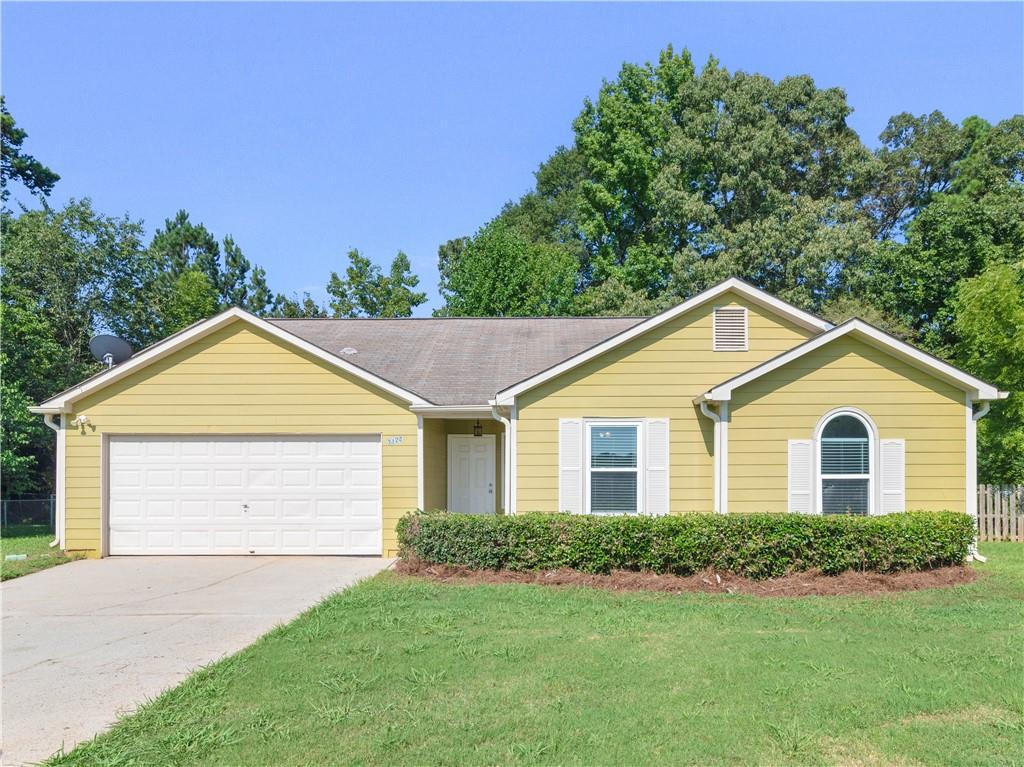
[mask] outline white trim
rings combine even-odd
[[[858,408],[845,406],[831,410],[821,417],[814,431],[812,447],[813,453],[814,513],[823,515],[822,480],[826,478],[838,478],[863,479],[864,475],[823,475],[821,471],[821,435],[826,425],[835,418],[842,415],[850,415],[860,421],[868,431],[869,439],[868,454],[869,458],[868,485],[868,516],[874,516],[880,507],[877,496],[878,490],[877,473],[879,442],[879,434],[876,426],[868,414]]]
[[[44,423],[55,432],[55,510],[55,539],[50,545],[64,550],[66,542],[66,487],[65,473],[66,433],[65,418],[58,414],[44,413]],[[52,418],[57,414],[57,422]]]
[[[502,424],[502,441],[501,445],[502,451],[502,511],[506,514],[510,513],[511,485],[510,481],[511,469],[511,452],[510,448],[511,436],[511,426],[510,419],[501,414],[497,406],[492,406],[491,410],[492,418]]]
[[[674,307],[644,321],[546,370],[532,376],[499,392],[495,400],[498,405],[511,405],[516,396],[546,381],[556,377],[669,321],[708,302],[729,291],[733,291],[752,302],[777,313],[810,330],[827,331],[833,327],[830,323],[792,306],[737,278],[730,278]]]
[[[488,404],[480,405],[466,405],[448,406],[428,404],[412,405],[408,408],[413,412],[431,418],[484,418],[489,419],[493,418],[492,405]]]
[[[518,407],[514,405],[511,409],[510,421],[511,425],[511,437],[509,463],[510,467],[509,486],[510,500],[508,513],[512,515],[516,514],[518,509],[517,502],[518,491],[517,484],[518,462]]]
[[[717,386],[700,396],[696,400],[728,401],[736,389],[831,342],[850,334],[854,334],[871,345],[970,393],[974,399],[987,400],[1006,398],[1007,394],[985,382],[908,344],[893,337],[859,319],[854,318],[746,372]]]
[[[702,400],[698,403],[702,414],[713,422],[713,453],[712,457],[713,477],[713,513],[720,513],[721,509],[720,497],[721,475],[720,457],[721,453],[721,420],[720,415],[711,409],[711,403]]]
[[[417,508],[424,511],[424,500],[425,496],[424,487],[424,443],[423,416],[418,414],[417,417]]]
[[[423,398],[342,359],[299,337],[237,307],[233,307],[209,319],[198,323],[162,341],[76,387],[52,398],[33,408],[33,412],[67,412],[76,400],[160,359],[181,348],[237,320],[243,321],[268,334],[324,361],[413,405],[430,405]]]
[[[636,516],[645,515],[646,457],[645,443],[646,439],[646,418],[583,418],[582,422],[583,430],[583,453],[582,457],[583,481],[583,514],[592,515],[590,486],[591,472],[627,472],[631,467],[611,467],[594,469],[591,464],[592,459],[591,448],[591,432],[594,427],[613,426],[633,426],[636,431],[636,466],[632,468],[636,477]]]
[[[973,399],[968,393],[965,397],[965,432],[966,446],[965,511],[976,520],[978,515],[977,496],[977,457],[976,424]]]
[[[720,418],[719,427],[720,431],[719,446],[721,453],[719,461],[719,512],[726,515],[729,511],[729,454],[728,431],[730,418],[728,401],[719,404],[719,414]]]
[[[110,508],[109,504],[110,488],[110,442],[111,436],[117,437],[122,435],[115,434],[113,435],[103,432],[100,438],[100,490],[101,494],[100,517],[100,547],[99,551],[100,557],[106,557],[110,555]]]

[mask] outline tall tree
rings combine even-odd
[[[412,274],[408,257],[401,250],[393,259],[388,274],[384,275],[381,269],[353,248],[348,254],[349,263],[343,278],[333,271],[326,289],[331,298],[330,307],[334,317],[409,317],[414,308],[426,300],[426,293],[414,291],[419,283],[418,277]]]
[[[251,270],[246,288],[244,309],[258,316],[266,316],[273,303],[273,295],[267,283],[265,270],[261,267],[257,266]]]
[[[951,187],[958,163],[963,159],[970,145],[969,139],[961,128],[948,120],[941,112],[936,111],[927,115],[915,116],[905,112],[892,117],[879,137],[881,145],[875,154],[871,190],[865,204],[875,220],[875,235],[881,239],[897,232],[939,193],[946,191]]]
[[[296,296],[289,297],[282,294],[276,294],[270,311],[274,316],[288,318],[324,318],[328,316],[326,310],[317,303],[307,291],[302,297]]]
[[[614,278],[606,296],[579,300],[577,307],[605,303],[624,289],[652,300],[664,295],[688,295],[728,276],[738,275],[773,289],[780,285],[786,298],[815,309],[832,297],[843,269],[873,247],[871,219],[858,203],[872,176],[872,157],[846,122],[851,110],[840,88],[819,89],[808,76],[788,77],[776,82],[757,74],[731,73],[712,58],[698,71],[687,51],[677,54],[669,46],[654,64],[624,64],[616,79],[603,84],[595,101],[587,100],[574,123],[575,143],[570,149],[559,149],[538,171],[536,189],[501,214],[510,223],[533,217],[547,230],[544,234],[517,227],[531,241],[561,243],[579,257],[578,289],[591,290]]]
[[[220,304],[224,307],[236,306],[244,307],[247,303],[249,285],[248,280],[251,265],[231,236],[226,236],[223,241],[223,249],[224,267],[221,274],[220,289]]]
[[[886,240],[846,280],[855,292],[892,316],[897,316],[915,332],[915,339],[937,354],[951,355],[958,333],[954,324],[953,300],[959,281],[979,275],[991,265],[1017,262],[1024,253],[1024,117],[1016,116],[993,126],[977,118],[968,119],[959,130],[966,146],[961,157],[944,173],[949,177],[940,190],[929,192],[926,201],[904,227],[904,238]]]
[[[126,274],[131,273],[141,249],[141,224],[126,218],[110,218],[95,213],[88,200],[71,202],[64,208],[27,211],[16,217],[0,215],[0,232],[4,245],[4,277],[0,285],[0,355],[3,377],[2,399],[4,436],[3,485],[22,492],[41,490],[49,484],[47,470],[52,460],[52,433],[39,427],[39,418],[28,413],[26,408],[83,379],[100,367],[89,353],[88,340],[97,330],[111,328]],[[135,298],[145,303],[144,295]]]
[[[214,315],[218,308],[218,293],[206,273],[197,266],[192,266],[179,274],[172,283],[171,298],[164,316],[164,332],[168,335]]]
[[[442,248],[441,257],[449,259],[442,267],[447,274],[441,290],[446,302],[443,313],[449,315],[474,316],[512,316],[555,315],[569,312],[572,305],[578,264],[571,252],[557,244],[530,242],[504,220],[500,218],[484,227],[455,255],[452,247]]]
[[[981,482],[1024,484],[1024,259],[1017,263],[994,264],[978,275],[959,282],[953,302],[954,324],[959,336],[954,352],[955,358],[962,366],[1010,393],[1009,398],[992,404],[990,414],[979,422],[978,472]]]
[[[22,146],[28,135],[25,130],[18,127],[14,118],[7,108],[4,97],[0,96],[0,153],[0,200],[5,207],[10,195],[9,183],[12,179],[22,183],[28,191],[42,200],[50,194],[60,176],[24,150]]]
[[[166,219],[163,229],[157,229],[150,246],[154,254],[166,260],[170,277],[175,278],[186,270],[194,266],[206,274],[211,285],[219,291],[222,283],[220,264],[220,249],[216,238],[201,224],[193,224],[187,211],[181,209],[173,219]]]

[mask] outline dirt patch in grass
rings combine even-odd
[[[441,565],[406,559],[395,564],[395,571],[402,575],[420,577],[439,582],[477,584],[538,584],[556,586],[585,586],[617,591],[630,591],[737,593],[769,597],[788,597],[854,595],[875,595],[955,586],[972,582],[977,577],[974,570],[966,566],[952,566],[923,571],[886,574],[871,572],[848,572],[832,576],[813,571],[764,580],[755,580],[725,572],[707,571],[689,576],[666,575],[650,572],[616,571],[606,575],[585,573],[567,569],[528,572],[479,570],[459,566]]]

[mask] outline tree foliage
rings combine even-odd
[[[22,129],[18,127],[14,118],[8,110],[4,97],[0,95],[0,174],[0,200],[5,206],[10,196],[9,181],[14,180],[21,182],[28,191],[41,199],[49,195],[60,176],[28,153],[22,147],[28,134]]]
[[[940,113],[894,115],[880,134],[877,149],[868,149],[847,123],[852,109],[840,88],[820,88],[806,75],[773,80],[760,75],[729,71],[713,58],[697,68],[688,52],[666,48],[653,64],[624,64],[615,79],[602,84],[594,100],[587,99],[573,123],[574,143],[557,149],[537,170],[535,188],[505,208],[473,238],[453,238],[438,251],[444,307],[438,313],[510,314],[522,311],[545,313],[545,306],[580,314],[653,314],[730,276],[739,276],[798,306],[840,320],[860,316],[979,375],[993,374],[988,355],[997,353],[966,331],[993,322],[1001,310],[961,298],[994,278],[988,270],[1024,259],[1024,116],[1015,115],[994,125],[974,116],[957,125]],[[1008,481],[1022,457],[1016,435],[1024,421],[1011,396],[981,428],[985,443],[1013,453],[1000,461],[982,460],[981,478]],[[519,299],[530,274],[559,275],[541,307],[522,307],[535,297]],[[570,298],[562,292],[566,252],[574,259]],[[979,325],[964,324],[968,305]],[[965,343],[979,343],[974,354],[965,354]]]
[[[481,229],[474,237],[460,245],[449,243],[442,248],[447,248],[441,291],[446,300],[445,313],[458,316],[536,316],[568,313],[572,304],[578,263],[573,255],[560,245],[529,240],[500,218]]]
[[[50,431],[40,428],[39,417],[29,414],[26,408],[83,379],[99,368],[87,346],[93,333],[111,327],[127,275],[133,273],[133,257],[140,249],[141,226],[127,218],[110,218],[94,212],[89,201],[73,201],[61,210],[46,209],[26,212],[16,218],[4,214],[0,219],[4,248],[4,276],[0,289],[0,362],[3,374],[3,485],[16,493],[43,486],[41,472],[52,464]]]
[[[327,314],[308,294],[290,298],[270,290],[265,269],[252,265],[231,235],[220,241],[201,223],[195,223],[183,209],[157,229],[148,245],[144,244],[142,223],[126,217],[109,217],[95,211],[88,200],[73,200],[58,211],[44,205],[41,210],[22,209],[19,215],[0,208],[0,235],[3,241],[4,271],[0,289],[0,413],[3,438],[0,442],[0,481],[7,494],[39,493],[52,485],[53,433],[27,408],[80,381],[100,369],[87,348],[90,337],[101,331],[121,336],[138,350],[230,306],[239,306],[257,315],[320,317]],[[60,177],[23,150],[25,135],[0,99],[3,146],[3,203],[8,199],[8,181],[18,181],[43,200]],[[398,254],[387,277],[374,273],[371,311],[386,316],[407,316],[426,296],[413,290],[418,283],[404,254]]]
[[[331,298],[330,307],[334,317],[409,317],[415,307],[426,301],[426,293],[415,291],[420,279],[411,273],[411,267],[408,257],[401,251],[395,256],[386,275],[369,259],[354,249],[348,252],[349,263],[343,278],[333,271],[326,289]]]
[[[955,359],[966,368],[1010,393],[1009,398],[992,404],[990,414],[979,422],[979,475],[984,478],[996,478],[1002,482],[1024,484],[1024,260],[1015,264],[1005,263],[992,265],[979,275],[963,280],[958,284],[952,305],[957,336]]]

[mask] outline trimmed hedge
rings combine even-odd
[[[659,517],[627,516],[582,516],[534,513],[514,516],[482,516],[437,512],[415,512],[404,517],[397,526],[402,556],[438,564],[459,565],[479,569],[539,570],[566,568],[592,573],[605,573],[616,569],[687,575],[710,568],[760,579],[813,569],[832,575],[848,570],[881,572],[913,571],[964,563],[975,534],[971,518],[963,512],[914,512],[871,517],[768,514],[721,515],[698,513]]]

